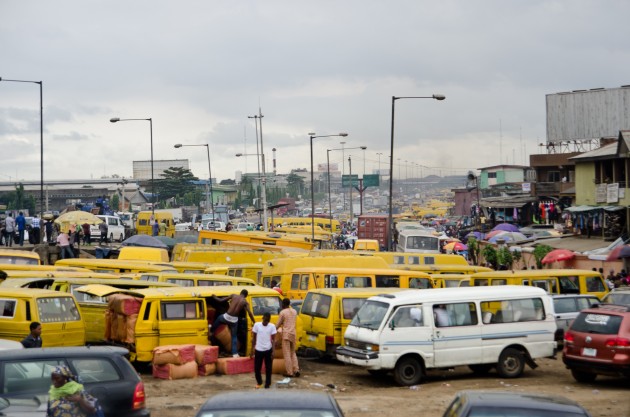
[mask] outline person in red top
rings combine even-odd
[[[290,306],[290,299],[284,298],[282,302],[282,307],[277,324],[276,328],[282,328],[282,345],[283,357],[285,361],[286,374],[283,376],[292,377],[299,377],[300,373],[299,366],[295,350],[296,350],[296,330],[297,312]]]

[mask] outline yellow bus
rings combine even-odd
[[[380,257],[393,267],[398,268],[405,265],[457,265],[468,266],[466,259],[460,255],[448,254],[428,254],[414,253],[392,252],[360,251],[352,251],[354,255],[371,256]],[[319,251],[311,251],[308,256],[343,256],[347,255],[347,251],[343,250],[321,250]]]
[[[306,268],[297,268],[292,271],[288,290],[285,294],[291,299],[304,299],[308,291],[317,288],[391,288],[424,289],[435,288],[430,275],[423,272],[407,271],[396,269],[374,268],[349,268],[327,267],[308,267]]]
[[[222,286],[227,285],[252,286],[257,284],[251,278],[233,277],[227,275],[209,274],[191,274],[172,272],[146,272],[139,275],[138,279],[143,281],[156,282],[165,282],[184,287],[201,286]]]
[[[511,270],[476,273],[471,276],[471,286],[516,285],[526,285],[535,286],[543,289],[552,294],[583,294],[594,295],[601,299],[604,295],[608,293],[608,288],[602,276],[599,272],[589,270],[567,269],[542,269],[538,270],[527,270],[517,271]]]
[[[469,275],[484,272],[493,272],[492,268],[470,265],[441,265],[408,265],[399,267],[399,269],[425,272],[432,275],[445,274],[456,274]]]
[[[122,274],[129,273],[147,272],[154,271],[175,271],[175,268],[171,266],[159,265],[146,261],[136,261],[112,259],[103,259],[93,258],[89,259],[83,258],[71,258],[67,259],[59,260],[55,263],[55,266],[68,266],[85,268],[96,272]]]
[[[0,269],[4,264],[23,265],[41,265],[41,260],[39,255],[35,252],[28,251],[24,250],[16,250],[0,249]]]
[[[153,288],[137,290],[123,290],[107,285],[87,285],[76,290],[97,297],[105,297],[118,293],[130,295],[141,300],[136,322],[131,330],[134,335],[134,343],[123,343],[130,351],[131,361],[150,362],[153,357],[153,349],[158,346],[178,344],[195,344],[208,345],[209,339],[208,329],[218,315],[227,311],[228,303],[218,301],[215,297],[220,298],[239,293],[243,290],[248,290],[247,301],[251,307],[256,322],[262,321],[262,315],[267,312],[271,314],[271,321],[276,323],[281,306],[281,296],[275,290],[254,286],[181,287],[163,288]],[[243,356],[249,356],[251,352],[251,330],[254,324],[246,316],[245,325],[238,335],[240,349],[239,353]]]
[[[227,275],[235,277],[243,277],[253,279],[256,283],[260,282],[262,272],[263,264],[233,264],[228,266]]]
[[[263,264],[263,267],[260,280],[258,284],[265,287],[271,287],[272,280],[279,285],[285,295],[288,290],[292,272],[295,268],[305,267],[327,266],[342,267],[373,268],[389,268],[388,264],[380,258],[376,257],[371,257],[355,256],[352,251],[345,251],[346,256],[322,256],[294,257],[280,258],[267,261]]]
[[[434,284],[434,288],[450,288],[462,286],[462,281],[470,282],[471,274],[433,274],[429,273]]]
[[[296,248],[306,250],[310,250],[316,248],[316,243],[310,241],[310,236],[308,239],[301,235],[284,234],[273,232],[258,232],[254,231],[244,232],[228,232],[205,230],[199,232],[198,243],[214,245],[221,245],[221,243],[230,241],[260,244],[267,246],[279,246]]]
[[[283,228],[289,226],[307,226],[312,227],[313,220],[314,220],[316,228],[318,227],[328,232],[337,233],[341,232],[341,225],[339,220],[335,219],[315,217],[314,219],[312,217],[282,217],[270,219],[269,217],[268,222],[269,226],[279,227]],[[332,231],[331,228],[331,223],[332,225]]]
[[[277,258],[294,257],[298,256],[303,257],[307,256],[307,252],[295,253],[290,254],[279,252],[276,253],[267,251],[262,252],[258,251],[244,250],[218,250],[211,246],[206,246],[205,250],[196,249],[194,250],[185,250],[182,255],[181,261],[190,262],[204,262],[212,264],[219,264],[223,265],[230,264],[260,263]]]

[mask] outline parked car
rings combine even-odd
[[[564,332],[568,329],[570,324],[577,316],[581,310],[588,308],[595,304],[600,303],[600,301],[596,296],[575,294],[552,295],[557,326],[556,337],[556,341],[562,343],[564,336]]]
[[[240,391],[218,394],[208,399],[201,407],[195,417],[257,416],[261,415],[279,417],[343,417],[343,414],[336,401],[330,394],[296,390],[262,390],[257,392],[247,391]]]
[[[108,229],[108,238],[111,243],[115,240],[122,242],[125,238],[125,226],[122,220],[118,216],[102,215],[97,215],[97,217],[107,223]],[[91,241],[100,240],[100,232],[99,225],[90,225]]]
[[[630,315],[630,306],[610,304],[598,304],[580,312],[564,335],[563,361],[574,377],[579,382],[593,382],[598,375],[623,376],[630,379]]]
[[[224,222],[218,221],[217,220],[213,221],[212,220],[207,222],[205,226],[205,230],[225,231],[226,229],[226,225]]]
[[[621,288],[617,288],[613,290],[604,296],[601,303],[606,303],[622,305],[630,306],[630,287],[625,287]]]
[[[0,339],[0,350],[21,349],[25,348],[24,347],[21,343],[17,341],[4,339]]]
[[[493,416],[525,416],[548,417],[591,417],[590,413],[578,403],[560,396],[550,396],[532,393],[488,391],[462,391],[457,393],[455,398],[444,413],[443,417]]]
[[[248,222],[239,222],[236,226],[234,230],[236,231],[240,231],[255,230],[256,227],[255,227],[254,223]]]
[[[0,358],[0,392],[2,397],[17,399],[31,399],[37,396],[46,395],[51,385],[51,370],[58,365],[67,365],[75,375],[77,375],[87,391],[98,399],[107,417],[150,417],[150,412],[145,406],[145,393],[144,386],[138,374],[125,357],[129,353],[127,349],[103,346],[97,347],[88,347],[41,348],[4,350]]]

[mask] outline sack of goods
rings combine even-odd
[[[181,365],[190,362],[196,362],[196,354],[195,345],[191,344],[185,345],[171,345],[159,346],[153,349],[153,365],[159,365],[170,364]]]
[[[195,378],[198,376],[198,365],[193,361],[180,365],[171,364],[157,365],[153,365],[152,375],[156,378],[174,380],[178,379]]]
[[[238,357],[240,358],[219,358],[217,361],[217,373],[222,374],[229,375],[245,373],[250,373],[254,372],[254,359],[252,358]]]
[[[194,345],[195,349],[195,359],[198,365],[203,365],[216,363],[218,358],[219,350],[218,346],[202,345]]]
[[[108,304],[108,308],[105,312],[105,340],[110,340],[130,344],[135,343],[135,327],[142,300],[139,298],[124,294],[114,294],[107,297]]]

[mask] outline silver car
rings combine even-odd
[[[570,294],[564,294],[560,295],[553,295],[553,299],[556,323],[557,324],[556,339],[560,344],[563,341],[564,333],[569,327],[571,323],[577,316],[581,310],[591,307],[594,304],[600,303],[600,301],[597,297],[592,295]]]

